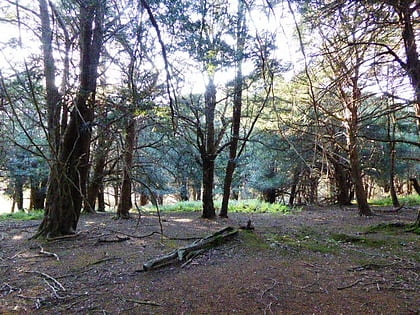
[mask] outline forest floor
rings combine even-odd
[[[0,314],[235,314],[420,314],[420,236],[398,227],[369,232],[368,228],[383,223],[413,223],[418,212],[415,208],[402,209],[397,213],[388,208],[375,208],[376,216],[369,218],[359,217],[355,208],[312,207],[289,214],[248,214],[234,213],[227,219],[204,220],[198,212],[162,213],[164,237],[152,232],[159,232],[158,218],[152,214],[143,215],[139,223],[136,214],[129,220],[114,220],[111,213],[81,216],[77,237],[49,241],[27,240],[36,231],[39,221],[0,221]],[[202,238],[224,227],[245,225],[250,217],[256,229],[251,231],[242,230],[231,240],[206,252],[185,264],[173,264],[153,271],[143,271],[142,266],[145,261],[191,243],[196,238]]]

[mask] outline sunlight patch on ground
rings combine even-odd
[[[24,239],[24,235],[22,234],[17,234],[19,235],[15,235],[11,238],[14,240],[20,240]]]
[[[176,222],[187,223],[189,223],[193,221],[192,219],[184,218],[173,218],[172,220]]]

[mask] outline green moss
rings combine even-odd
[[[400,222],[395,222],[397,223],[382,223],[377,225],[371,226],[370,226],[366,229],[366,233],[375,233],[380,232],[394,235],[409,232],[411,232],[419,235],[420,233],[420,227],[418,227],[414,224],[408,224]]]
[[[393,245],[393,243],[389,241],[391,240],[381,239],[377,239],[362,237],[344,234],[340,233],[341,234],[332,234],[330,238],[337,242],[346,243],[358,244],[363,245],[369,247],[382,247],[388,245]]]
[[[245,231],[240,231],[241,238],[243,239],[245,245],[251,248],[256,249],[268,249],[271,247],[270,246],[261,236],[256,233],[252,231],[251,231],[243,230]]]
[[[299,250],[308,250],[316,252],[325,253],[336,253],[339,248],[336,243],[324,238],[322,235],[313,230],[309,227],[305,227],[292,235],[288,235],[268,234],[268,241],[275,244],[281,244],[292,247]]]

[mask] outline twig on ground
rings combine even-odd
[[[357,285],[358,284],[363,281],[363,278],[359,279],[353,282],[348,285],[339,287],[337,287],[337,290],[343,290],[349,288],[350,288]]]
[[[122,237],[116,236],[116,239],[99,239],[98,238],[97,243],[107,243],[122,242],[130,239],[130,237]]]
[[[4,292],[6,293],[2,295],[4,296],[9,295],[11,293],[15,291],[19,291],[20,293],[21,289],[20,288],[14,287],[10,285],[6,282],[4,282],[2,286],[0,288],[0,292]]]
[[[122,259],[119,257],[110,257],[108,258],[104,258],[94,262],[88,264],[87,266],[97,265],[98,264],[109,261],[114,260]]]
[[[58,280],[51,276],[45,273],[37,271],[25,271],[25,273],[32,273],[40,275],[49,280],[50,280],[56,284],[62,291],[66,291],[66,289],[64,287]]]
[[[263,297],[267,292],[271,290],[276,286],[277,286],[278,282],[277,280],[273,279],[273,283],[274,282],[272,286],[263,291],[260,297],[262,299]]]
[[[28,300],[35,300],[35,307],[36,309],[40,309],[42,305],[42,304],[49,298],[41,296],[39,297],[33,297],[21,295],[17,295],[17,297],[22,298]]]
[[[60,290],[55,287],[55,286],[51,284],[45,279],[43,279],[46,284],[52,291],[54,296],[58,299],[64,299],[65,297],[59,295],[58,291],[59,292]]]
[[[119,297],[123,300],[127,302],[131,302],[137,304],[145,305],[156,306],[162,306],[162,305],[156,302],[148,300],[139,300],[127,298],[121,297]]]
[[[60,260],[58,255],[54,253],[46,251],[45,251],[41,245],[39,245],[40,250],[39,253],[43,255],[50,256],[51,258],[51,256],[55,257],[58,262]]]
[[[109,231],[123,235],[134,238],[141,239],[149,237],[155,234],[161,235],[161,233],[159,232],[154,231],[148,234],[144,235],[140,235],[140,236],[127,233],[116,230],[110,229],[108,229]]]
[[[59,236],[50,238],[46,238],[46,241],[51,242],[61,240],[73,239],[76,238],[81,235],[81,232],[77,233],[75,233],[75,234]]]

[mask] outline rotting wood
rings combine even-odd
[[[189,245],[177,249],[165,255],[152,259],[148,261],[143,264],[143,271],[147,271],[155,269],[177,262],[189,261],[191,259],[204,251],[217,246],[225,242],[238,233],[238,230],[234,228],[229,226],[218,231],[204,238],[197,240]]]

